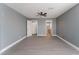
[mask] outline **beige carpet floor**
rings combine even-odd
[[[77,51],[73,48],[67,44],[63,42],[63,41],[56,37],[50,37],[52,38],[46,37],[42,37],[33,36],[29,37],[25,39],[11,48],[6,51],[4,51],[6,52],[2,54],[5,55],[78,55],[79,53],[78,51]]]

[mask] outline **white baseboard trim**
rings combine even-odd
[[[45,35],[36,35],[39,36],[47,36]]]
[[[39,36],[48,36],[46,35],[36,35]],[[54,36],[58,36],[56,35],[51,35]]]
[[[31,36],[26,36],[29,37]]]
[[[7,50],[15,45],[27,37],[25,36],[20,39],[14,42],[6,47],[0,51],[0,55],[1,54]]]
[[[78,51],[79,51],[79,47],[78,47],[75,45],[66,40],[61,37],[57,35],[56,34],[57,37],[66,43],[71,46]]]
[[[54,36],[58,36],[56,35],[51,35]]]

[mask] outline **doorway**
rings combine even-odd
[[[37,35],[37,20],[27,20],[27,35],[28,37],[33,35]]]
[[[32,20],[32,35],[36,35],[37,37],[37,20]]]
[[[46,20],[46,36],[50,36],[49,37],[53,35],[53,31],[52,20]]]

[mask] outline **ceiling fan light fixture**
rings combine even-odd
[[[47,15],[47,13],[41,12],[36,13],[41,16],[42,16],[46,17]]]

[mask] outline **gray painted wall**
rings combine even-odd
[[[2,31],[3,25],[3,18],[4,20],[3,14],[4,16],[3,10],[3,6],[4,5],[0,4],[0,51],[2,48],[2,42],[1,41],[3,37],[2,38],[3,32],[2,34],[3,29]]]
[[[0,4],[0,40],[1,44],[0,42],[1,48],[0,49],[2,49],[14,42],[18,40],[24,36],[26,36],[26,17],[23,16],[17,12],[3,4]],[[1,32],[2,32],[2,33],[1,34]]]
[[[57,26],[56,25],[57,31],[56,29],[57,35],[58,35],[65,39],[66,40],[70,42],[79,47],[79,4],[77,5],[70,10],[66,12],[66,13],[57,18],[56,22]]]
[[[53,28],[52,26],[53,31],[53,35],[56,35],[56,19],[52,19],[52,24]]]
[[[44,36],[45,34],[45,20],[41,19],[42,20],[38,20],[38,25],[37,32],[37,36]]]
[[[0,50],[1,48],[1,18],[0,20]],[[0,14],[0,19],[1,17],[1,12]],[[1,11],[1,10],[0,9],[0,11]]]
[[[0,50],[1,48],[1,23],[0,25]]]

